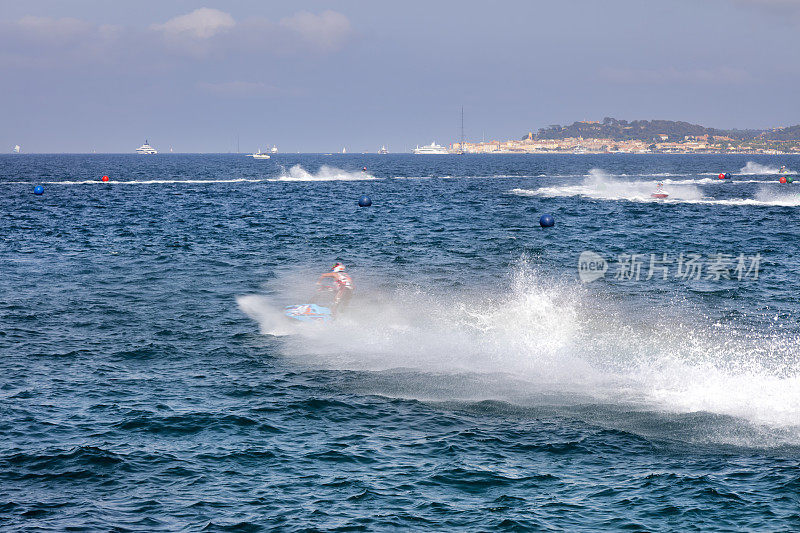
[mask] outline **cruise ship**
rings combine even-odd
[[[153,147],[149,145],[149,141],[147,139],[144,144],[138,148],[136,149],[136,153],[140,154],[149,155],[153,155],[159,153]]]
[[[438,145],[434,141],[429,145],[421,146],[423,147],[417,146],[413,151],[414,154],[424,155],[435,154],[447,154],[449,153],[445,147]]]

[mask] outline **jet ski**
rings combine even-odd
[[[333,318],[331,309],[326,307],[311,303],[312,304],[303,304],[288,306],[284,308],[284,314],[290,319],[302,322],[328,322]]]
[[[663,191],[663,185],[662,183],[658,183],[656,189],[656,191],[651,194],[651,197],[654,198],[659,199],[663,199],[668,198],[669,195]]]

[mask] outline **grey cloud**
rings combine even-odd
[[[729,67],[720,67],[705,69],[680,69],[673,67],[656,69],[606,68],[600,70],[600,76],[607,81],[622,84],[670,84],[677,83],[700,84],[716,84],[720,83],[737,84],[752,81],[752,76],[746,71]]]
[[[736,3],[760,7],[789,9],[800,10],[800,0],[734,0]]]
[[[17,21],[15,25],[21,35],[25,37],[61,43],[67,41],[82,37],[94,28],[90,23],[74,18],[58,18],[26,16]]]
[[[800,0],[728,0],[733,4],[754,9],[758,9],[766,12],[770,12],[775,15],[786,15],[791,16],[794,21],[800,20]]]
[[[347,39],[350,35],[352,30],[349,20],[343,14],[328,10],[318,15],[306,11],[302,11],[281,20],[280,25],[295,32],[308,42],[327,50],[338,49]]]
[[[107,61],[109,53],[125,32],[124,27],[113,25],[96,25],[74,18],[29,17],[12,22],[0,23],[0,65],[28,68],[57,68],[70,64],[95,63]]]
[[[236,21],[227,13],[215,9],[202,8],[185,15],[173,18],[163,24],[152,25],[151,29],[160,32],[174,49],[197,57],[222,55],[230,53],[250,54],[256,51],[261,55],[281,55],[308,51],[333,52],[341,48],[353,31],[349,19],[341,13],[328,10],[319,14],[303,11],[282,19],[278,24],[265,18],[248,18]]]
[[[238,81],[230,81],[217,83],[203,82],[196,84],[201,91],[213,94],[217,96],[238,98],[292,96],[297,95],[296,91],[292,91],[284,89],[262,82]]]
[[[136,59],[145,53],[162,68],[185,57],[200,60],[258,56],[262,62],[265,56],[303,55],[309,53],[331,53],[341,49],[353,31],[347,16],[328,10],[317,15],[304,10],[278,22],[252,17],[237,21],[228,13],[216,9],[200,8],[189,13],[143,28],[105,24],[99,25],[75,18],[25,17],[13,22],[0,22],[0,64],[9,66],[53,68],[102,62],[114,64],[126,62],[129,69],[142,62]]]
[[[230,14],[216,9],[206,8],[200,8],[187,14],[175,17],[162,24],[153,24],[150,29],[158,31],[171,38],[207,39],[233,28],[237,24]]]

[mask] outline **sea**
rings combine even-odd
[[[800,174],[799,155],[542,155],[278,154],[265,161],[238,155],[2,155],[0,165],[0,531],[599,531],[800,531]],[[332,322],[300,322],[285,317],[283,307],[317,300],[317,277],[343,262],[356,287],[351,303]],[[553,216],[553,227],[539,225],[544,214]],[[365,194],[373,205],[357,206]]]

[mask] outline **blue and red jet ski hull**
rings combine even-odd
[[[327,322],[333,319],[331,309],[314,304],[301,304],[299,305],[287,306],[284,310],[284,314],[291,319],[303,322]]]

